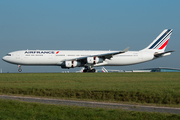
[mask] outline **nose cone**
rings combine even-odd
[[[4,61],[6,61],[6,56],[5,56],[1,59]]]
[[[5,56],[1,59],[4,61],[10,63],[12,63],[12,61],[10,57],[9,56]]]

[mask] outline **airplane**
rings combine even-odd
[[[173,30],[171,29],[164,29],[160,34],[150,45],[143,49],[138,51],[128,51],[130,47],[128,47],[122,51],[96,51],[64,50],[23,50],[11,52],[2,58],[4,61],[9,63],[18,65],[19,69],[17,71],[22,72],[21,65],[30,65],[41,66],[39,65],[48,66],[61,66],[61,68],[68,68],[66,69],[77,67],[84,67],[84,68],[83,72],[93,72],[97,71],[92,67],[105,66],[122,66],[136,64],[145,62],[169,55],[175,51],[169,51],[165,52],[165,49],[169,40]]]

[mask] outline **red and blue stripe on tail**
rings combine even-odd
[[[165,49],[169,40],[173,30],[171,29],[165,29],[151,44],[146,48],[144,50],[150,49],[148,50],[162,51],[162,53]]]

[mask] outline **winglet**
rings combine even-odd
[[[130,47],[128,47],[121,52],[123,53],[128,51]]]

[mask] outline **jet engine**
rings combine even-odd
[[[91,64],[95,64],[103,62],[104,60],[101,58],[95,56],[93,57],[87,57],[87,63]]]
[[[80,62],[76,61],[64,61],[62,65],[60,66],[63,68],[71,68],[78,67],[82,64]]]

